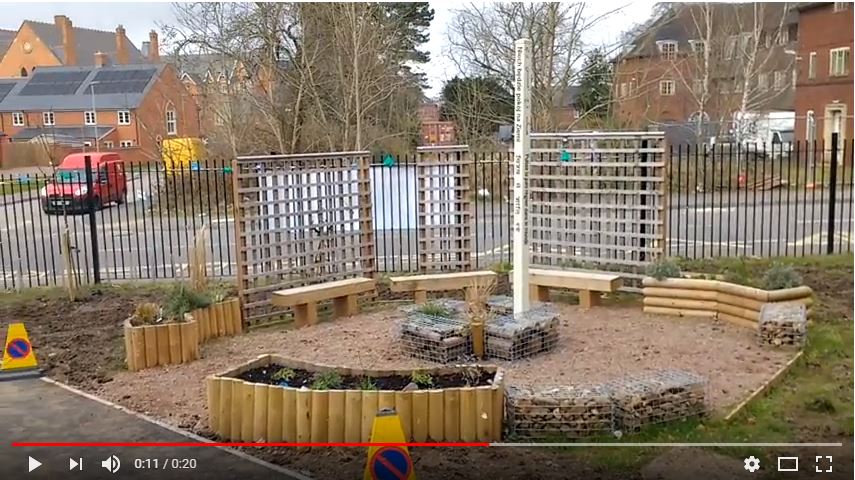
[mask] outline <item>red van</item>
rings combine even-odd
[[[111,202],[124,203],[127,196],[126,174],[120,154],[108,152],[91,152],[86,154],[77,153],[66,156],[56,170],[55,176],[40,192],[43,211],[48,214],[62,212],[86,212],[100,209]],[[93,193],[87,191],[85,155],[89,155],[91,159]]]

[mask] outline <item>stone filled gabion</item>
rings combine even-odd
[[[610,381],[605,385],[611,394],[615,410],[615,423],[618,429],[625,433],[634,433],[650,425],[703,415],[707,414],[706,391],[708,383],[706,378],[691,372],[670,369],[647,372],[628,376]]]
[[[422,305],[408,305],[401,308],[406,314],[406,318],[402,324],[399,337],[404,352],[416,358],[441,363],[448,363],[472,355],[472,345],[468,322],[463,314],[465,303],[457,300],[441,299],[430,303],[444,308],[452,313],[450,318],[430,315],[420,312]]]
[[[762,346],[794,346],[801,347],[805,343],[807,331],[807,313],[805,305],[799,302],[783,302],[781,303],[766,303],[762,305],[759,318],[758,343]]]
[[[509,361],[514,361],[552,350],[558,342],[559,314],[548,305],[542,303],[533,305],[529,311],[519,315],[512,315],[512,301],[511,297],[493,296],[488,301],[488,307],[493,315],[486,326],[486,337],[485,352],[488,357]]]
[[[506,397],[506,416],[509,433],[522,438],[564,438],[573,439],[612,434],[615,428],[614,406],[608,390],[599,384],[590,386],[559,386],[535,390],[530,388],[508,387]]]

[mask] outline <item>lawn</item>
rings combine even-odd
[[[39,197],[37,191],[30,194],[26,193],[31,190],[37,190],[43,186],[47,181],[43,178],[35,179],[28,182],[21,182],[16,178],[6,179],[0,178],[0,195],[11,195],[18,196],[23,195],[23,198],[29,198],[29,194],[35,198]]]

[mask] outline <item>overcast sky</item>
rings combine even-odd
[[[3,14],[0,18],[0,29],[16,30],[24,19],[53,23],[53,15],[66,14],[76,26],[101,30],[114,31],[118,23],[123,25],[131,41],[138,47],[148,39],[148,32],[159,23],[169,24],[175,21],[171,2],[129,3],[91,3],[4,3],[2,7]],[[430,2],[435,11],[435,19],[431,26],[430,39],[426,49],[430,52],[432,61],[422,69],[428,74],[429,85],[427,96],[436,96],[444,81],[454,76],[455,72],[451,63],[445,59],[445,36],[448,22],[452,12],[448,2]],[[621,32],[649,17],[654,1],[630,2],[626,0],[626,6],[588,36],[586,41],[595,44],[609,44],[617,41]],[[617,7],[610,2],[591,2],[590,11],[592,15],[601,14]],[[456,2],[455,7],[462,5]]]

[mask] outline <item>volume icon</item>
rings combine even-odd
[[[121,463],[118,457],[113,455],[106,459],[101,462],[101,466],[106,469],[112,473],[116,473],[120,469]]]

